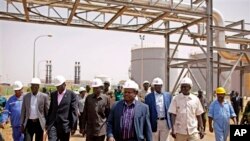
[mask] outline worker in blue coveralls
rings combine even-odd
[[[3,96],[0,94],[0,122],[2,122],[2,113],[7,101],[7,99]],[[4,139],[0,131],[0,141],[4,141]],[[0,127],[1,128],[2,128],[1,124]]]
[[[6,122],[10,116],[12,130],[13,134],[12,132],[13,140],[16,141],[22,141],[24,140],[24,136],[22,132],[21,131],[21,109],[22,105],[23,91],[22,93],[23,86],[21,82],[19,81],[15,81],[13,87],[15,94],[9,98],[4,109],[3,113],[2,122],[1,124],[4,129]]]
[[[236,123],[236,115],[230,102],[225,100],[225,96],[226,92],[224,88],[223,87],[219,87],[216,89],[217,99],[215,100],[210,104],[208,116],[209,118],[209,131],[213,133],[213,129],[215,133],[215,137],[216,141],[227,141],[228,133],[229,135],[230,125],[230,117],[233,121],[235,125]],[[212,123],[213,121],[213,125],[212,127]]]

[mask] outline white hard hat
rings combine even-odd
[[[150,82],[146,80],[142,83],[144,84],[146,83],[150,84]]]
[[[161,78],[157,77],[158,78],[154,78],[152,82],[153,85],[163,85],[163,80]]]
[[[186,77],[182,79],[180,83],[182,85],[183,84],[187,84],[191,86],[191,88],[193,84],[191,79],[187,77]]]
[[[76,94],[79,94],[79,91],[72,91]]]
[[[13,85],[13,90],[19,90],[23,88],[22,82],[20,81],[15,81]]]
[[[132,80],[127,80],[123,86],[124,89],[127,88],[138,90],[139,90],[139,87],[137,83]]]
[[[79,92],[85,91],[87,90],[83,87],[80,87],[79,90]]]
[[[31,83],[32,84],[39,84],[40,85],[41,84],[41,80],[38,78],[32,78]]]
[[[61,85],[66,81],[64,77],[60,75],[59,75],[57,76],[56,76],[54,80],[54,84],[56,87]]]
[[[94,79],[93,80],[91,86],[92,87],[98,87],[103,86],[103,83],[101,79],[96,78]]]

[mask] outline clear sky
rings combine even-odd
[[[41,62],[39,66],[40,77],[45,78],[45,62],[42,60],[52,60],[53,68],[53,76],[60,74],[65,76],[68,79],[73,79],[74,73],[74,62],[78,60],[81,64],[81,79],[86,80],[91,80],[97,75],[104,74],[113,78],[114,82],[118,82],[120,80],[128,79],[128,71],[130,64],[131,52],[131,48],[140,45],[139,33],[131,33],[80,28],[79,28],[33,24],[14,22],[0,21],[0,81],[12,83],[16,80],[20,80],[27,83],[32,79],[32,60],[34,39],[39,35],[48,34],[52,34],[53,38],[48,38],[44,37],[39,39],[36,43],[36,70],[38,67],[38,63]],[[225,20],[230,21],[236,21],[244,19],[249,23],[250,21],[250,0],[214,0],[214,8],[218,9],[224,16]],[[161,36],[146,35],[144,43],[147,44],[155,44],[164,46],[164,38]]]

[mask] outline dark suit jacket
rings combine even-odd
[[[238,114],[242,108],[243,111],[243,100],[241,96],[240,95],[237,100],[237,97],[236,96],[231,99],[232,103],[232,105],[236,114]]]
[[[145,105],[146,103],[149,107],[150,115],[150,121],[153,133],[154,132],[158,131],[157,130],[157,121],[158,115],[156,107],[155,93],[152,93],[148,94],[145,98]],[[172,126],[170,115],[168,112],[169,107],[172,99],[172,95],[168,94],[170,93],[164,92],[163,95],[164,97],[165,117],[167,120],[166,125],[170,130]]]
[[[134,117],[134,124],[136,135],[138,141],[144,141],[144,139],[147,141],[152,141],[152,132],[149,119],[149,110],[147,105],[142,103],[142,102],[137,101],[135,102]],[[121,117],[123,114],[123,106],[124,100],[121,100],[114,104],[111,110],[107,123],[107,137],[114,137],[116,141],[122,141],[122,132],[120,124],[121,122]]]
[[[61,130],[65,133],[66,133],[70,132],[73,127],[76,123],[77,117],[77,104],[76,95],[74,92],[67,90],[59,105],[58,104],[57,98],[58,92],[56,91],[51,93],[51,101],[47,119],[46,122],[47,130],[49,130],[56,122],[57,128],[58,126],[57,130]]]

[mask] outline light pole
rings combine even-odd
[[[145,39],[145,35],[139,35],[141,42],[141,85],[143,82],[143,76],[144,72],[143,68],[144,66],[143,65],[144,61],[143,60],[144,56],[143,47],[143,40]]]
[[[39,36],[35,38],[34,42],[33,51],[33,77],[35,77],[35,56],[36,42],[37,40],[42,37],[52,37],[52,35],[39,35]]]

